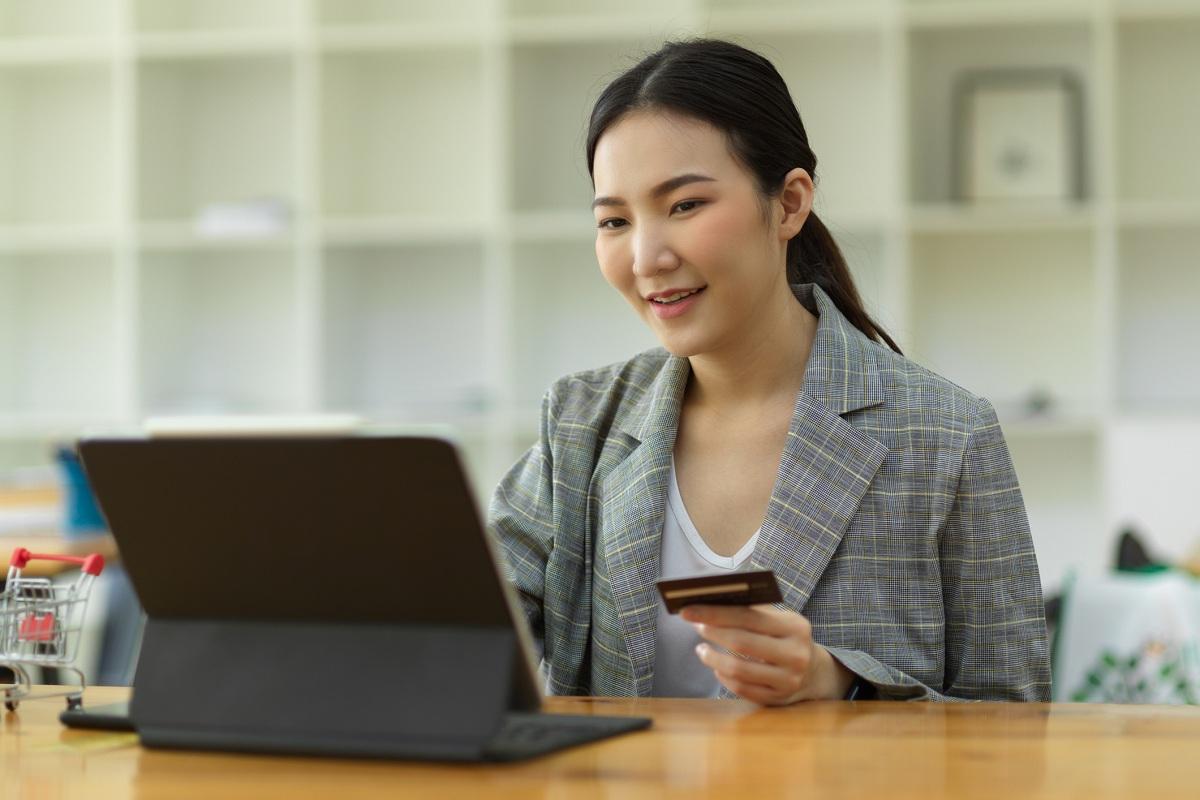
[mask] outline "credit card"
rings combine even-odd
[[[674,614],[687,605],[698,604],[727,605],[743,605],[782,602],[782,596],[773,572],[769,570],[736,572],[687,578],[665,579],[657,581],[656,585],[669,613]]]

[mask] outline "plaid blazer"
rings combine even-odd
[[[819,286],[793,285],[800,300],[820,319],[759,539],[746,568],[774,570],[786,605],[811,620],[814,639],[886,699],[1048,700],[1050,685],[1045,621],[1038,569],[1020,489],[994,410],[987,402],[869,339],[850,324]],[[496,488],[488,513],[489,530],[498,539],[544,662],[549,693],[633,696],[652,692],[660,550],[671,458],[690,362],[656,347],[619,364],[565,376],[554,383],[543,398],[539,440],[514,465]]]

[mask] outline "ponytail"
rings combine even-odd
[[[873,340],[885,343],[898,354],[902,352],[894,340],[868,314],[854,283],[847,263],[832,235],[814,212],[810,212],[799,234],[788,243],[787,256],[788,283],[815,283],[829,296],[842,314],[859,330]]]

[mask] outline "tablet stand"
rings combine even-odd
[[[143,743],[149,746],[385,757],[478,760],[509,709],[513,672],[518,656],[514,633],[504,628],[268,621],[227,621],[148,619],[130,711]]]

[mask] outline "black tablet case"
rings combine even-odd
[[[406,437],[219,438],[215,439],[96,439],[80,442],[82,459],[148,618],[134,683],[130,712],[143,743],[150,746],[463,760],[483,759],[508,713],[537,711],[541,700],[517,635],[522,620],[505,591],[455,447],[442,439]],[[648,725],[647,719],[609,720],[597,719],[597,737]]]

